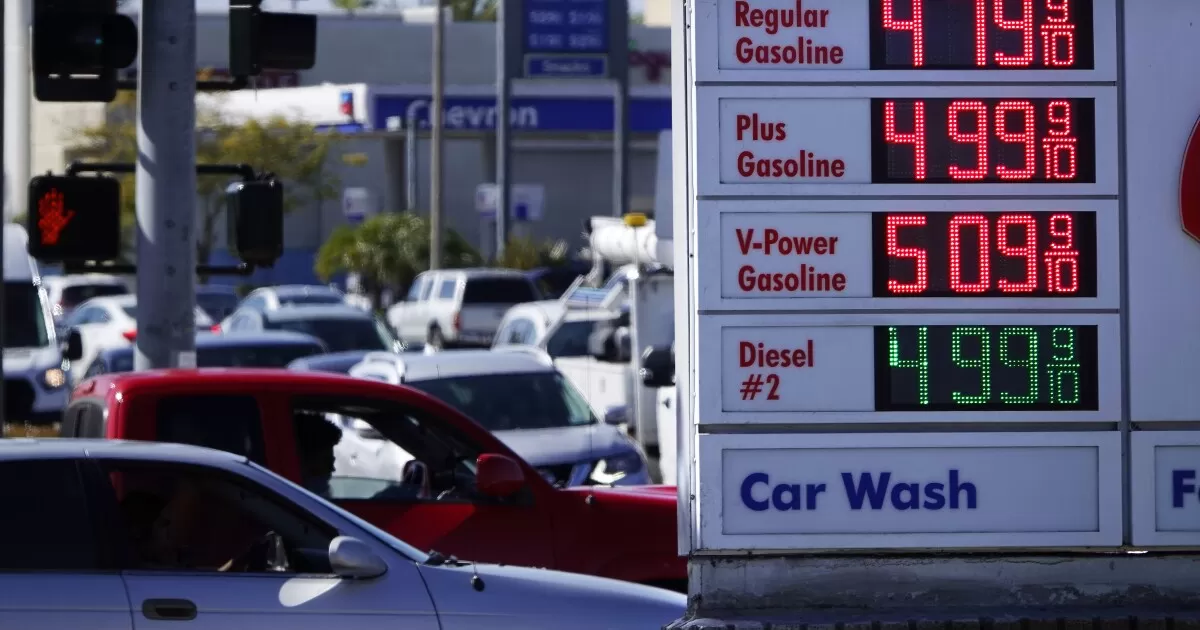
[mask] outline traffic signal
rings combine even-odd
[[[129,17],[118,13],[116,0],[33,0],[32,63],[35,97],[42,102],[112,102],[117,92],[117,71],[130,65],[136,60],[138,49],[138,33],[136,23]]]
[[[239,77],[257,76],[264,70],[300,70],[311,69],[315,63],[317,32],[316,15],[264,12],[258,7],[263,0],[230,0],[229,23],[229,71],[232,76]]]
[[[47,175],[35,177],[30,181],[27,218],[28,250],[32,257],[43,262],[111,261],[120,257],[120,185],[117,179],[100,176],[60,176]]]
[[[283,254],[283,184],[273,178],[232,183],[226,190],[227,238],[231,253],[247,264],[262,267],[271,267]]]

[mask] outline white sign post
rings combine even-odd
[[[1067,557],[1083,548],[1113,554],[1128,544],[1200,547],[1200,434],[1165,422],[1200,421],[1200,292],[1191,288],[1200,269],[1200,246],[1178,230],[1179,159],[1198,111],[1200,87],[1174,89],[1194,44],[1173,25],[1200,20],[1200,4],[1169,0],[1147,13],[1113,0],[1046,0],[949,3],[931,0],[687,0],[674,16],[673,55],[676,273],[688,276],[677,299],[676,342],[680,419],[680,550],[691,557],[697,615],[793,604],[801,608],[920,606],[913,589],[944,610],[966,588],[977,607],[1023,604],[1051,607],[1101,562],[1119,558],[1103,579],[1105,596],[1125,597],[1141,587],[1184,588],[1134,556]],[[1062,553],[1054,571],[1020,565],[1018,556]],[[923,560],[920,577],[889,552],[920,553],[948,553]],[[982,551],[995,555],[972,571],[954,559]],[[848,557],[837,576],[813,553]],[[1103,596],[1069,596],[1073,603],[1100,605]],[[1024,600],[1006,595],[1025,587],[1040,592]],[[1135,93],[1124,86],[1135,73],[1143,77]]]

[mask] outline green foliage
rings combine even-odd
[[[428,221],[423,217],[407,212],[379,214],[354,227],[342,226],[336,229],[318,251],[314,267],[315,273],[325,281],[337,273],[359,273],[364,288],[377,305],[380,292],[389,288],[395,291],[405,290],[417,275],[428,268],[430,253],[430,231]],[[448,229],[444,237],[442,266],[446,268],[460,268],[482,265],[482,257],[459,233]]]
[[[566,241],[546,241],[539,244],[531,238],[523,237],[510,237],[506,245],[504,253],[496,262],[497,267],[527,270],[540,267],[557,266],[567,263],[569,249]]]
[[[333,6],[343,10],[348,14],[352,16],[357,10],[374,8],[377,4],[376,0],[330,0]]]
[[[284,182],[286,211],[308,204],[315,204],[319,212],[322,203],[336,196],[340,188],[340,180],[328,168],[330,155],[340,138],[337,134],[318,132],[310,124],[279,117],[235,123],[224,118],[218,111],[202,108],[197,112],[196,159],[199,164],[227,163],[248,164],[257,170],[272,172]],[[134,92],[121,92],[109,106],[108,124],[77,130],[78,143],[68,150],[74,158],[100,162],[136,162],[136,97]],[[199,220],[197,244],[198,263],[208,263],[219,221],[225,210],[224,193],[230,179],[218,176],[197,176]],[[125,243],[133,244],[132,232],[135,221],[135,177],[131,174],[120,175],[122,198],[122,223],[127,235]]]

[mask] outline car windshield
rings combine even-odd
[[[196,302],[199,308],[203,310],[209,317],[215,321],[220,321],[236,310],[239,300],[237,296],[233,294],[207,293],[198,293],[196,296]]]
[[[525,373],[484,374],[471,376],[409,382],[405,384],[421,390],[449,404],[491,431],[556,428],[596,424],[596,419],[588,404],[564,376],[556,372]]]
[[[282,368],[297,359],[323,353],[323,349],[319,345],[297,344],[264,344],[250,346],[244,345],[207,347],[197,348],[197,367],[210,367]],[[121,351],[110,354],[108,368],[109,372],[128,372],[133,370],[133,352]]]
[[[3,348],[22,348],[43,347],[49,345],[49,337],[37,286],[28,282],[4,282],[4,311]]]
[[[195,324],[198,326],[208,326],[212,325],[212,321],[206,313],[198,307],[195,311]],[[121,306],[123,312],[130,318],[136,320],[137,318],[137,308],[135,303]]]
[[[546,351],[552,358],[565,357],[585,357],[590,356],[589,347],[589,338],[595,328],[596,321],[581,320],[563,322],[549,337],[546,344]]]
[[[334,304],[341,304],[345,300],[342,296],[331,293],[299,293],[279,296],[278,300],[281,306],[295,305]]]
[[[531,282],[522,278],[474,278],[467,281],[463,297],[463,304],[515,304],[529,302],[538,300]]]
[[[295,319],[270,322],[268,328],[304,333],[314,336],[323,341],[331,352],[338,352],[356,350],[375,350],[394,351],[398,346],[395,339],[382,322],[372,318],[330,318],[326,319]]]
[[[93,297],[98,297],[129,294],[128,288],[124,286],[113,284],[83,284],[63,287],[59,304],[66,309],[70,309]]]

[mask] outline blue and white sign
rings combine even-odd
[[[1131,436],[1131,491],[1133,544],[1143,546],[1200,546],[1200,433],[1180,431],[1134,431]]]
[[[529,53],[587,53],[603,55],[609,52],[609,39],[608,0],[524,0],[524,52]]]
[[[701,460],[720,464],[700,469],[701,549],[838,549],[1104,546],[1121,544],[1122,533],[1120,436],[1117,432],[1067,433],[700,435]]]
[[[523,131],[589,132],[611,132],[613,128],[613,103],[611,98],[519,97],[512,100],[509,113],[512,129]],[[377,95],[374,102],[372,125],[377,130],[405,128],[405,121],[414,118],[421,129],[430,128],[430,97],[426,95]],[[444,101],[444,124],[446,129],[456,131],[490,131],[495,129],[498,114],[495,97],[467,97],[449,96]],[[671,127],[671,103],[669,98],[631,99],[629,106],[630,131],[637,133],[658,133]],[[389,118],[396,119],[391,127],[388,123]]]
[[[544,186],[537,184],[513,184],[510,189],[510,211],[509,216],[515,221],[519,222],[540,221],[544,214],[544,201],[545,195]],[[497,186],[491,182],[478,185],[476,192],[476,209],[482,218],[494,218],[498,207],[499,192]]]
[[[359,224],[369,217],[379,213],[379,205],[375,196],[369,189],[360,187],[348,187],[343,190],[342,202],[343,214],[349,224]]]
[[[580,78],[597,79],[604,79],[607,75],[607,57],[602,56],[594,57],[563,56],[557,55],[537,56],[531,55],[525,58],[525,76],[529,78],[564,79]]]

